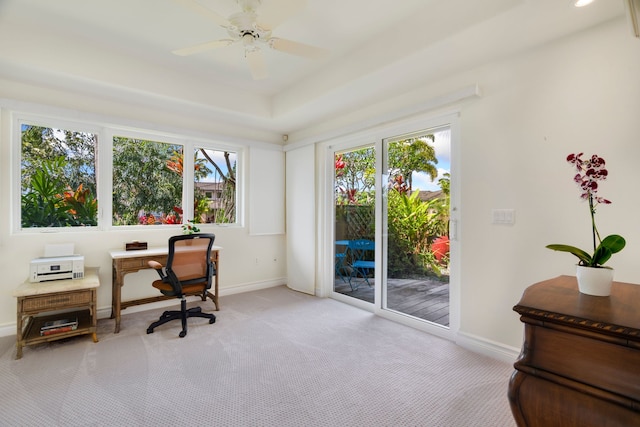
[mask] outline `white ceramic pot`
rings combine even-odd
[[[578,283],[579,291],[584,294],[595,296],[610,296],[614,270],[610,268],[601,268],[581,266],[577,266],[577,270],[576,275]]]

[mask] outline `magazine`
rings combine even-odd
[[[73,318],[67,318],[54,320],[45,322],[40,328],[41,332],[49,330],[61,328],[66,327],[71,327],[74,329],[76,329],[78,325],[78,321],[77,317]]]

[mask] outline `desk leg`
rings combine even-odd
[[[215,311],[219,311],[220,310],[219,303],[219,297],[218,280],[218,276],[216,273],[215,282],[215,286],[214,284],[215,290],[215,298],[214,296]]]
[[[114,333],[118,334],[120,330],[121,312],[121,292],[124,279],[124,275],[120,272],[119,273],[114,265],[112,281],[112,311],[111,318],[115,318],[115,326]]]
[[[16,360],[22,358],[23,342],[23,325],[24,319],[18,308],[17,319],[17,327],[16,350]],[[18,306],[19,308],[21,304],[19,300]]]
[[[212,298],[215,305],[215,311],[219,311],[220,310],[219,303],[219,279],[218,281],[219,275],[219,254],[216,250],[215,261],[215,272],[216,272],[214,280],[214,294],[215,292],[214,298]]]
[[[116,294],[115,296],[116,281],[117,269],[116,268],[115,261],[113,261],[112,270],[112,303],[111,305],[112,309],[110,317],[112,319],[116,318],[115,317],[115,306]]]
[[[96,343],[98,342],[97,333],[97,290],[93,289],[91,293],[92,302],[90,306],[91,323],[93,331],[92,336],[93,342]]]

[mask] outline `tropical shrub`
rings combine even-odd
[[[23,192],[21,199],[21,222],[23,228],[38,227],[86,226],[97,226],[97,201],[89,189],[84,189],[81,183],[76,190],[72,190],[64,181],[64,169],[66,165],[65,157],[61,156],[48,160],[42,160],[40,167],[34,169],[28,186]]]

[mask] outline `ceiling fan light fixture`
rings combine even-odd
[[[258,17],[257,8],[262,4],[262,0],[234,0],[241,7],[241,11],[231,15],[226,19],[202,5],[196,0],[172,0],[203,15],[207,15],[222,28],[226,29],[230,39],[217,40],[179,49],[172,51],[176,55],[186,56],[229,45],[235,43],[241,43],[252,75],[255,80],[267,78],[267,70],[262,48],[263,46],[292,55],[312,59],[319,59],[329,53],[327,50],[290,40],[272,37],[272,31],[275,27],[301,9],[305,4],[307,0],[278,0],[280,4],[267,9]]]

